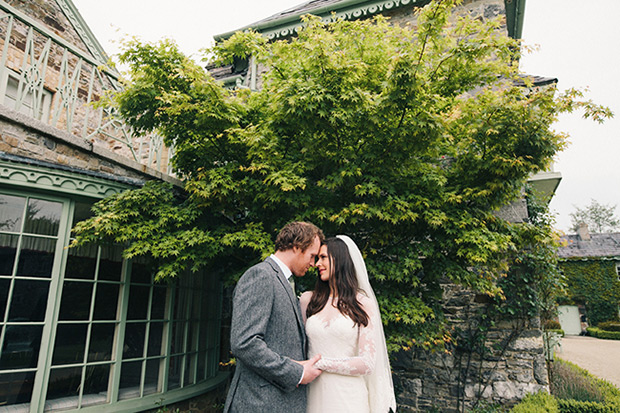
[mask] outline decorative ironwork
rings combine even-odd
[[[167,174],[171,174],[170,159],[174,150],[164,145],[162,137],[155,134],[148,136],[136,136],[128,125],[124,124],[113,109],[94,105],[107,93],[119,89],[118,74],[101,60],[104,56],[100,52],[94,53],[94,45],[84,40],[86,30],[76,19],[70,19],[83,40],[90,54],[60,37],[38,22],[5,2],[0,0],[0,42],[2,42],[0,62],[0,83],[0,90],[8,90],[9,77],[17,84],[14,103],[3,97],[5,104],[9,101],[12,109],[29,115],[57,129],[65,130],[98,146],[130,158],[142,164]]]

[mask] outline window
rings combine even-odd
[[[216,279],[198,276],[183,277],[173,284],[154,283],[154,267],[146,260],[123,260],[119,246],[94,246],[66,249],[70,228],[89,214],[91,204],[67,200],[0,192],[0,411],[25,412],[71,410],[100,405],[102,411],[114,411],[114,405],[143,399],[144,408],[153,407],[169,392],[189,389],[216,376],[219,357],[220,286]]]

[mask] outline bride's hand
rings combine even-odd
[[[323,372],[314,366],[316,362],[317,362],[321,359],[321,355],[315,355],[314,357],[308,360],[302,361],[298,361],[292,360],[303,366],[303,375],[300,384],[307,384],[311,382],[319,376]]]

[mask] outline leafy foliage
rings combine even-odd
[[[618,304],[620,300],[620,282],[617,275],[614,261],[594,260],[585,261],[577,260],[567,260],[559,263],[567,282],[567,295],[573,300],[585,304],[590,326],[594,326],[602,322],[618,319]]]
[[[560,413],[557,400],[552,396],[545,392],[539,392],[537,393],[527,395],[520,403],[510,410],[511,413]]]
[[[267,69],[261,90],[226,90],[167,41],[155,45],[132,43],[119,59],[130,66],[130,78],[123,92],[110,98],[138,133],[158,130],[175,149],[174,168],[185,183],[186,197],[181,201],[171,195],[171,187],[153,183],[142,189],[105,200],[97,208],[95,217],[77,226],[77,244],[104,239],[127,244],[126,256],[145,255],[160,260],[159,278],[173,277],[184,269],[203,267],[229,275],[232,280],[245,268],[270,253],[276,232],[290,220],[310,220],[329,234],[348,233],[363,250],[382,309],[391,351],[416,344],[431,347],[450,339],[441,328],[440,284],[444,279],[501,298],[496,279],[507,271],[507,253],[518,250],[523,239],[533,238],[497,216],[496,211],[518,197],[529,175],[545,169],[566,139],[549,128],[560,112],[583,108],[590,117],[605,117],[605,109],[579,99],[578,90],[557,97],[553,88],[539,89],[516,86],[530,81],[517,73],[518,43],[500,33],[499,22],[462,17],[449,19],[455,1],[434,1],[418,13],[417,28],[392,26],[381,16],[372,20],[326,24],[309,16],[295,39],[266,43],[255,32],[238,33],[212,51],[219,62],[252,55]]]
[[[571,221],[570,231],[577,232],[581,223],[586,224],[591,232],[598,233],[612,232],[620,229],[620,218],[616,217],[615,213],[616,205],[607,205],[601,204],[592,198],[590,205],[586,206],[582,208],[576,207],[575,212],[570,213]]]

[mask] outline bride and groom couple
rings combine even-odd
[[[377,300],[370,285],[364,260],[356,244],[347,236],[324,239],[322,231],[312,224],[305,222],[293,222],[286,225],[276,237],[276,252],[264,261],[248,269],[239,281],[234,291],[231,330],[231,347],[237,363],[224,409],[224,413],[299,412],[385,413],[396,409],[392,380]],[[311,266],[317,266],[319,275],[313,292],[304,292],[298,300],[290,283],[294,276],[302,277]]]

